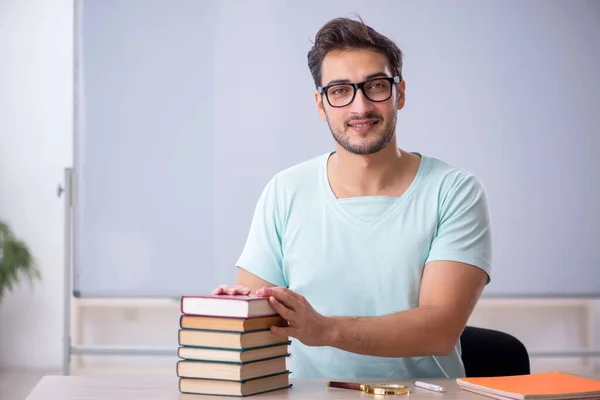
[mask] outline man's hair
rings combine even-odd
[[[308,65],[316,87],[321,86],[321,70],[323,60],[328,53],[335,50],[369,49],[380,53],[387,57],[392,74],[402,77],[402,52],[395,43],[385,36],[379,33],[364,23],[359,16],[359,21],[354,20],[347,18],[336,18],[329,21],[317,32],[313,46],[308,53]]]

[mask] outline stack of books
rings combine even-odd
[[[290,388],[289,375],[286,360],[290,355],[288,349],[290,343],[289,338],[276,335],[269,330],[272,325],[287,326],[287,322],[278,315],[270,305],[267,299],[251,295],[247,296],[210,295],[206,296],[185,296],[181,298],[181,314],[178,335],[178,360],[176,369],[179,380],[179,392],[184,393],[241,397]]]

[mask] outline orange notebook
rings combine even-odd
[[[600,380],[588,378],[556,371],[526,375],[496,377],[458,378],[457,383],[461,389],[492,398],[505,400],[520,399],[593,399],[600,399]]]

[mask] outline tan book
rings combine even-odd
[[[178,377],[225,380],[241,381],[281,373],[287,371],[286,360],[287,357],[279,357],[271,359],[252,362],[243,364],[216,362],[210,362],[191,360],[178,360],[176,369]]]
[[[179,329],[178,341],[180,346],[207,347],[222,349],[249,349],[287,343],[289,338],[274,334],[269,330],[250,332],[230,332],[216,331]]]
[[[247,319],[243,318],[230,318],[216,317],[200,316],[182,315],[180,318],[180,327],[184,329],[218,330],[243,332],[263,330],[269,329],[272,326],[279,326],[286,327],[288,322],[279,316],[260,317]]]
[[[179,347],[178,352],[178,357],[184,359],[206,361],[214,361],[240,363],[244,363],[288,355],[288,343],[286,344],[266,347],[248,350],[241,350],[243,349],[234,350],[194,347]]]
[[[240,397],[249,396],[288,388],[292,386],[289,381],[289,371],[281,374],[244,381],[228,381],[207,379],[185,378],[180,378],[179,383],[179,391],[183,393],[206,395],[231,396]]]

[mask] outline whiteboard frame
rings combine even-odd
[[[79,131],[79,90],[82,86],[79,85],[80,71],[78,67],[80,59],[80,27],[82,7],[80,3],[83,0],[73,0],[73,58],[74,62],[73,67],[73,167],[64,168],[64,189],[59,188],[58,197],[63,194],[64,208],[64,254],[63,333],[62,371],[63,375],[70,375],[71,354],[82,355],[86,354],[93,355],[166,355],[171,356],[176,354],[177,348],[148,347],[144,348],[100,346],[73,346],[71,342],[72,312],[73,302],[78,301],[79,293],[74,289],[77,269],[74,264],[77,259],[74,255],[78,250],[76,238],[73,234],[74,226],[77,216],[75,209],[77,201],[77,172],[75,168],[78,157]],[[588,293],[569,295],[538,294],[502,295],[486,295],[484,290],[483,298],[487,299],[496,298],[503,301],[519,298],[558,299],[562,301],[567,298],[588,299],[595,299],[600,298],[600,293]],[[567,351],[531,352],[529,357],[561,357],[600,356],[600,350],[584,350],[582,351]]]

